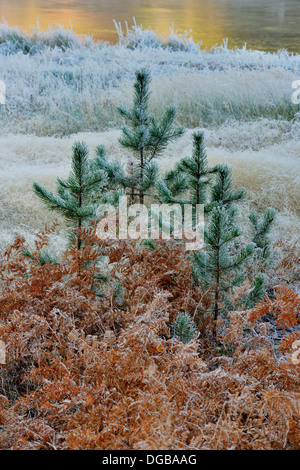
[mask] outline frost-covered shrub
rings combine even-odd
[[[41,30],[38,24],[30,28],[28,32],[19,27],[11,27],[5,22],[0,25],[0,54],[8,55],[20,52],[24,54],[35,54],[42,51],[46,48],[58,48],[64,51],[68,49],[75,48],[80,49],[84,46],[91,46],[93,42],[89,35],[81,36],[74,33],[72,29],[65,29],[61,24],[56,24],[46,30]]]
[[[174,31],[174,23],[170,29],[170,33],[163,44],[163,47],[173,51],[180,51],[197,53],[199,50],[202,42],[195,43],[191,35],[192,30],[183,32],[185,34],[181,34]]]
[[[199,52],[201,42],[195,43],[191,35],[192,30],[186,31],[182,34],[175,32],[173,23],[170,29],[170,34],[165,39],[156,32],[152,30],[150,26],[144,30],[142,25],[137,25],[135,18],[133,18],[133,24],[130,29],[127,22],[125,22],[126,28],[126,33],[124,36],[121,23],[114,22],[119,38],[119,43],[131,49],[140,48],[145,48],[145,47],[158,49],[159,48],[164,48],[173,51],[191,52],[195,53]]]
[[[142,48],[160,48],[162,45],[162,40],[158,33],[152,30],[150,26],[146,29],[143,29],[142,25],[137,25],[134,17],[134,23],[130,30],[126,21],[126,34],[124,37],[121,24],[114,21],[115,26],[119,37],[119,43],[131,49]]]

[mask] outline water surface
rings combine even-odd
[[[74,31],[80,33],[91,33],[95,38],[108,40],[114,42],[118,39],[112,20],[132,22],[134,16],[138,24],[149,25],[160,33],[168,34],[170,26],[174,23],[175,29],[179,32],[192,29],[194,40],[203,42],[203,46],[209,47],[221,43],[223,38],[229,38],[229,47],[242,46],[246,43],[248,47],[269,51],[274,51],[285,48],[292,52],[300,52],[300,0],[0,0],[0,17],[4,17],[10,25],[19,25],[26,29],[38,19],[40,26],[44,28],[53,23],[60,23],[68,27],[71,21]]]

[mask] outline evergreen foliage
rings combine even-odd
[[[249,219],[252,225],[252,233],[253,237],[252,239],[255,244],[256,248],[256,258],[266,262],[271,259],[271,248],[270,233],[273,226],[275,222],[276,217],[276,213],[274,209],[270,208],[265,211],[265,212],[260,218],[256,211],[252,211],[249,216]]]
[[[253,281],[252,285],[252,289],[250,293],[242,297],[242,302],[244,306],[248,309],[252,308],[260,301],[264,298],[265,294],[265,276],[261,273],[257,275]]]
[[[97,205],[96,202],[100,201],[102,193],[105,189],[107,184],[107,174],[99,164],[98,158],[92,159],[88,159],[88,150],[85,143],[78,142],[73,145],[72,169],[67,179],[57,178],[57,195],[49,191],[38,183],[34,182],[33,189],[36,194],[46,205],[51,211],[56,211],[65,217],[73,231],[72,233],[77,239],[77,248],[81,249],[81,240],[79,234],[74,234],[74,229],[82,229],[89,219],[95,218]]]
[[[205,288],[210,288],[213,293],[214,300],[213,309],[214,320],[217,321],[228,292],[233,286],[240,285],[244,278],[243,267],[246,261],[253,255],[254,249],[254,244],[252,243],[243,246],[240,239],[242,232],[236,221],[237,210],[235,204],[239,201],[243,200],[245,193],[243,189],[235,190],[232,187],[233,183],[230,169],[224,165],[218,168],[216,178],[216,182],[212,188],[211,192],[210,213],[210,219],[205,229],[204,239],[205,245],[204,249],[194,254],[193,259],[193,267],[195,276],[201,285]]]
[[[161,200],[166,203],[171,203],[176,202],[190,204],[194,205],[199,204],[205,204],[207,200],[207,189],[210,185],[211,175],[217,171],[217,167],[209,167],[204,142],[204,132],[193,132],[193,152],[191,157],[184,158],[176,165],[175,169],[168,172],[159,184],[159,192]],[[184,199],[180,198],[184,193]]]
[[[245,247],[241,247],[240,238],[242,231],[233,222],[233,210],[229,214],[224,207],[217,207],[212,210],[210,223],[205,229],[205,248],[194,255],[193,260],[193,266],[195,275],[200,284],[205,288],[211,288],[214,294],[214,304],[213,308],[214,318],[217,321],[224,297],[230,288],[241,283],[244,277],[241,270],[245,262],[253,253],[254,248],[252,244],[249,244]]]
[[[180,312],[174,320],[172,324],[172,331],[173,337],[177,338],[178,339],[183,343],[185,344],[189,342],[194,336],[196,332],[196,329],[192,319],[191,318],[188,312]]]
[[[105,147],[102,145],[96,146],[96,164],[98,168],[103,170],[106,174],[109,182],[109,189],[125,188],[127,183],[125,174],[123,169],[120,163],[116,160],[110,161],[107,158]]]
[[[144,69],[136,72],[136,80],[134,84],[134,95],[133,106],[131,110],[121,106],[118,110],[121,116],[127,121],[128,125],[122,128],[122,135],[119,141],[123,147],[132,150],[135,158],[131,163],[131,167],[128,172],[128,179],[127,184],[130,189],[132,203],[137,195],[140,203],[144,204],[144,197],[149,190],[154,188],[157,181],[158,169],[155,159],[160,156],[163,150],[167,147],[169,143],[181,136],[184,132],[184,128],[175,126],[176,111],[175,107],[171,106],[167,108],[160,122],[151,115],[149,110],[150,90],[150,86],[151,78],[148,70]]]
[[[246,195],[245,188],[233,189],[234,186],[231,169],[226,165],[223,164],[216,167],[216,181],[212,188],[211,193],[211,197],[209,205],[209,209],[220,206],[230,208],[233,204],[243,200]]]
[[[43,250],[39,251],[37,256],[35,255],[34,255],[28,248],[23,251],[24,256],[36,261],[36,263],[42,266],[47,263],[58,265],[58,260],[49,253],[48,250]]]

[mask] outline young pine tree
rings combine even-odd
[[[196,329],[192,319],[187,312],[180,312],[174,320],[171,326],[172,336],[176,338],[185,344],[192,340],[196,333]]]
[[[96,216],[97,203],[100,199],[107,183],[107,174],[100,168],[96,159],[89,159],[87,146],[84,143],[78,142],[73,145],[72,169],[67,179],[57,178],[57,194],[47,190],[37,182],[34,183],[33,188],[35,193],[46,205],[50,210],[55,211],[63,215],[67,220],[68,224],[72,230],[72,236],[77,238],[77,248],[80,249],[82,245],[82,241],[80,237],[80,229],[84,227],[88,220]]]
[[[204,143],[204,132],[193,132],[193,149],[192,156],[181,159],[179,163],[172,170],[167,172],[163,179],[157,183],[158,191],[158,195],[161,202],[165,204],[176,204],[181,206],[181,215],[183,222],[185,215],[184,205],[187,204],[192,207],[192,227],[194,231],[200,221],[197,218],[197,205],[204,205],[204,213],[207,208],[207,204],[208,190],[211,184],[213,174],[217,172],[217,167],[210,167],[208,161]]]
[[[182,203],[194,205],[199,204],[206,204],[207,200],[207,190],[210,184],[212,174],[216,173],[218,167],[210,167],[208,163],[204,142],[204,132],[193,132],[193,152],[191,157],[184,158],[177,164],[175,168],[167,173],[162,181],[158,183],[160,199],[165,203]]]
[[[124,107],[117,108],[122,116],[129,124],[123,128],[120,142],[123,147],[132,150],[135,158],[130,164],[127,177],[127,184],[132,203],[137,195],[140,203],[143,204],[145,196],[149,190],[153,189],[157,181],[158,170],[155,160],[168,145],[172,141],[183,135],[184,131],[183,127],[175,127],[174,123],[176,115],[176,110],[173,106],[167,108],[160,123],[149,113],[150,87],[150,73],[146,70],[141,70],[136,73],[136,80],[134,84],[134,100],[132,109],[128,109]]]
[[[205,229],[204,240],[205,244],[204,249],[194,254],[193,259],[193,268],[195,276],[198,281],[205,289],[210,288],[213,293],[213,303],[214,335],[216,331],[216,323],[223,304],[226,299],[226,295],[231,288],[241,283],[244,278],[243,271],[243,267],[246,261],[253,255],[254,247],[252,243],[243,247],[240,240],[242,233],[236,222],[236,210],[235,203],[242,200],[244,196],[244,190],[233,190],[231,172],[227,166],[220,166],[216,178],[216,184],[212,187],[211,196],[209,222]]]

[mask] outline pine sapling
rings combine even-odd
[[[125,118],[128,124],[122,131],[122,136],[119,140],[123,147],[132,150],[135,158],[132,162],[131,172],[128,174],[131,200],[132,203],[137,196],[139,201],[143,205],[145,196],[151,190],[153,190],[157,181],[158,169],[155,159],[160,156],[162,152],[168,145],[168,144],[184,134],[184,129],[181,127],[176,127],[174,124],[176,116],[176,109],[172,106],[167,108],[161,121],[159,122],[149,113],[150,87],[150,74],[148,70],[141,70],[136,73],[136,80],[134,84],[134,100],[132,109],[130,110],[125,107],[118,107],[120,115]]]
[[[200,204],[206,204],[207,200],[207,190],[211,182],[211,176],[217,171],[216,167],[209,167],[208,161],[204,143],[204,132],[195,132],[193,135],[193,152],[191,158],[185,158],[181,160],[178,166],[178,171],[182,173],[186,179],[189,193],[189,203],[193,205]]]
[[[206,204],[207,200],[207,190],[210,184],[212,174],[216,173],[217,168],[209,166],[204,143],[204,132],[193,132],[193,152],[191,157],[184,158],[177,164],[175,168],[167,173],[164,178],[159,184],[160,196],[162,201],[166,203],[171,203],[175,202],[189,204],[194,206],[198,204]]]
[[[228,167],[221,166],[217,174],[216,182],[211,191],[212,196],[210,206],[210,220],[208,224],[205,228],[204,239],[205,244],[204,249],[194,254],[193,259],[193,267],[195,276],[198,281],[205,289],[210,288],[213,293],[213,303],[214,335],[217,321],[228,291],[233,287],[240,284],[244,280],[243,268],[244,264],[253,254],[254,246],[252,243],[243,247],[240,240],[242,233],[236,222],[236,210],[235,203],[243,199],[245,192],[242,190],[233,190],[231,172]]]
[[[47,190],[37,182],[34,183],[33,188],[37,196],[45,203],[49,210],[59,212],[67,221],[72,230],[72,236],[77,238],[77,248],[80,249],[82,245],[80,234],[80,230],[85,226],[89,219],[94,218],[96,214],[97,204],[100,200],[107,183],[107,175],[103,169],[98,165],[97,159],[89,159],[87,146],[84,143],[78,142],[73,145],[72,169],[67,179],[57,178],[57,194]]]
[[[171,327],[172,331],[172,336],[176,338],[185,344],[192,340],[196,332],[195,326],[190,316],[187,312],[180,312],[174,320]]]
[[[193,149],[192,156],[184,158],[170,171],[166,173],[163,179],[158,183],[159,197],[161,202],[169,204],[177,204],[181,206],[181,212],[182,220],[185,221],[185,214],[184,205],[189,205],[192,209],[192,229],[195,230],[199,222],[197,215],[199,205],[203,205],[206,212],[207,204],[208,190],[211,184],[213,174],[217,172],[217,167],[210,167],[208,161],[204,143],[204,132],[193,132]]]

